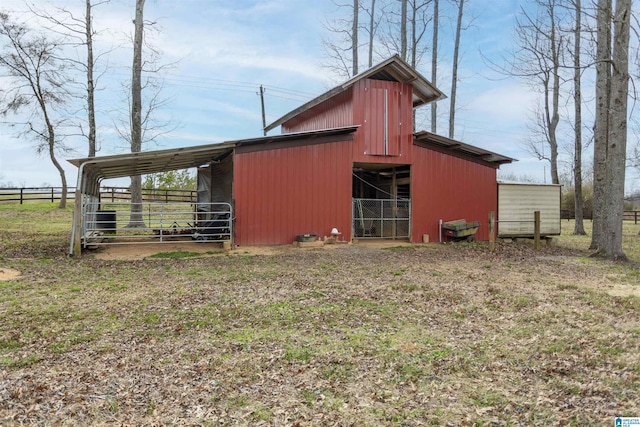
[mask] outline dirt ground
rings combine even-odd
[[[86,255],[101,260],[118,260],[123,261],[140,260],[148,258],[158,254],[173,252],[186,252],[199,253],[205,256],[238,255],[261,255],[268,256],[293,254],[308,251],[330,251],[347,247],[355,251],[366,249],[380,249],[400,247],[422,247],[426,246],[437,248],[438,243],[416,244],[400,241],[374,240],[371,241],[363,241],[353,244],[326,244],[322,246],[299,248],[295,244],[287,245],[263,246],[248,246],[238,247],[228,251],[223,250],[221,244],[215,243],[171,243],[159,245],[148,244],[114,245],[103,246],[96,250],[88,251]],[[633,296],[640,297],[640,287],[625,283],[620,283],[616,274],[610,274],[604,277],[596,276],[582,278],[581,285],[596,290],[601,290],[613,296]],[[550,256],[542,254],[531,261],[532,263],[549,261],[558,262],[571,262],[573,255],[562,255]],[[7,280],[16,277],[20,272],[4,269]],[[523,244],[528,251],[527,243],[519,243],[512,242],[505,244],[516,249]],[[3,271],[0,267],[0,281],[2,277]]]
[[[535,252],[527,243],[501,243],[493,253],[483,244],[412,244],[396,242],[367,242],[298,249],[294,246],[240,247],[228,252],[213,244],[120,245],[89,252],[79,259],[65,259],[66,238],[43,248],[42,241],[0,250],[0,271],[20,271],[22,275],[0,285],[0,425],[133,425],[392,426],[580,426],[613,425],[614,417],[640,415],[640,270],[637,266],[594,259],[585,251],[551,246]],[[158,253],[196,252],[202,255],[183,258],[151,257]]]
[[[13,279],[18,277],[22,274],[19,271],[7,268],[0,267],[0,281],[5,281]]]

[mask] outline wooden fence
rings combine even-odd
[[[0,203],[17,203],[21,204],[32,201],[49,201],[53,203],[60,200],[62,196],[62,187],[24,187],[22,188],[0,188]],[[197,191],[191,190],[173,190],[151,189],[143,189],[142,194],[143,202],[184,202],[195,203],[197,200]],[[102,187],[100,194],[103,201],[122,202],[131,200],[131,194],[129,188],[125,187]],[[68,187],[67,200],[74,200],[75,194],[75,187]]]

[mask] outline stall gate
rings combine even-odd
[[[410,238],[411,232],[411,201],[408,199],[370,199],[354,198],[352,210],[353,214],[353,237],[358,239],[375,238],[405,239]]]
[[[104,203],[90,202],[83,205],[83,218],[82,225],[83,247],[114,244],[126,244],[198,242],[216,241],[221,242],[233,242],[233,212],[231,204],[227,203],[143,203],[139,204],[125,203]]]

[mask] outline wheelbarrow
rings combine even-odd
[[[475,234],[481,225],[478,221],[468,222],[464,219],[445,222],[442,223],[442,228],[444,235],[455,241],[467,240],[467,242],[471,242],[475,241]]]

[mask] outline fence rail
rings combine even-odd
[[[62,187],[17,187],[15,188],[0,188],[0,203],[17,203],[21,204],[32,201],[49,201],[53,203],[60,200],[62,196]],[[152,189],[142,189],[142,202],[162,202],[166,203],[177,202],[184,202],[195,203],[197,200],[197,191],[193,190],[174,190]],[[123,202],[131,200],[131,194],[129,188],[125,187],[102,187],[100,191],[101,200],[115,202]],[[67,200],[74,200],[76,187],[68,187]]]
[[[640,220],[640,211],[632,210],[624,210],[623,213],[623,221],[633,221],[636,225]],[[574,213],[568,210],[564,209],[561,212],[561,219],[566,220],[571,220],[575,219]],[[587,220],[592,220],[592,217],[590,213],[585,212],[583,219]]]

